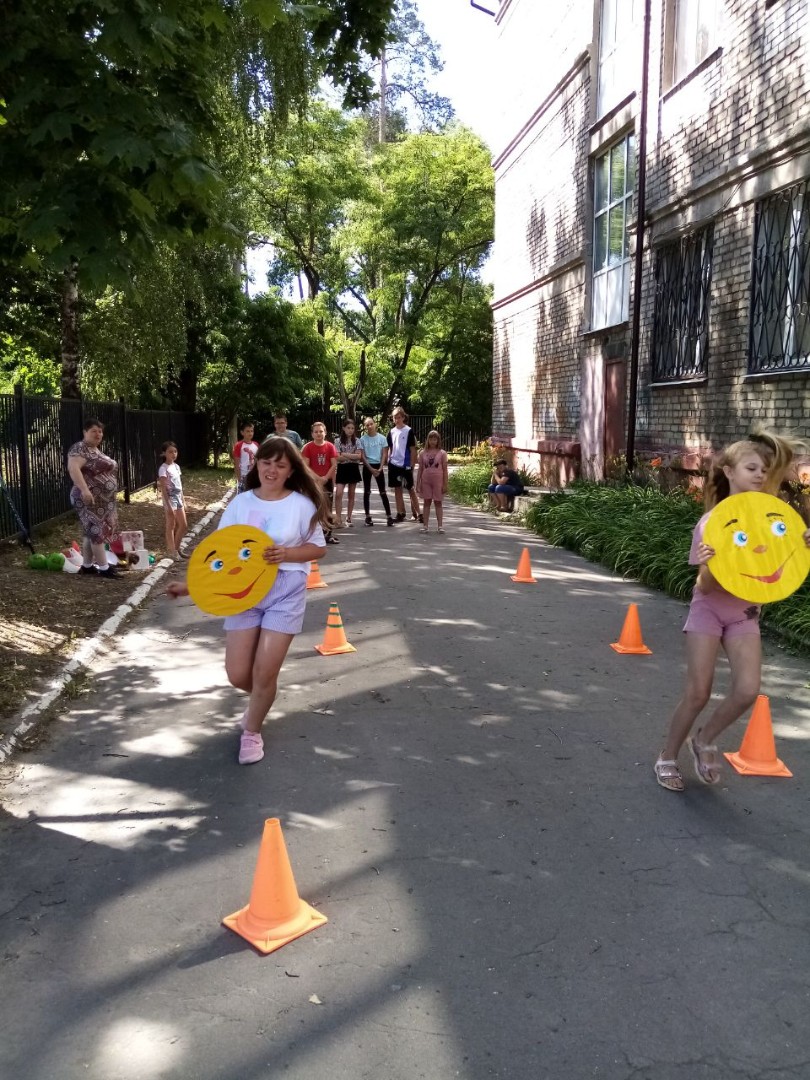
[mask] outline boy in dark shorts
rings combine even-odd
[[[403,489],[407,489],[410,497],[413,521],[423,521],[418,499],[414,490],[413,463],[415,459],[416,440],[413,431],[406,423],[407,415],[401,406],[397,406],[392,413],[394,424],[387,435],[388,449],[388,485],[394,492],[397,511],[395,520],[398,524],[406,519]]]

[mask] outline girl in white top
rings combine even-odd
[[[171,557],[176,557],[179,552],[179,545],[187,530],[187,521],[185,511],[180,467],[177,465],[178,449],[174,442],[166,441],[161,448],[163,463],[159,468],[158,479],[162,494],[165,516],[165,533],[167,554]]]
[[[306,582],[311,560],[324,558],[326,548],[322,526],[327,521],[328,507],[325,496],[294,444],[286,438],[272,436],[259,447],[254,464],[245,479],[246,490],[234,498],[223,513],[218,528],[239,524],[251,525],[262,529],[275,542],[262,553],[265,562],[279,566],[276,580],[264,599],[248,611],[225,619],[226,641],[225,671],[231,684],[251,695],[240,722],[242,729],[239,764],[257,763],[264,755],[261,727],[276,697],[278,675],[293,638],[302,629],[306,600]],[[188,586],[174,582],[166,591],[172,596],[188,595]]]

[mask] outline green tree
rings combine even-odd
[[[265,215],[265,236],[275,247],[274,279],[289,284],[299,272],[306,277],[310,298],[326,340],[342,406],[351,416],[358,402],[372,396],[387,408],[413,384],[408,373],[426,362],[427,356],[444,355],[443,372],[455,371],[452,351],[463,338],[458,331],[433,344],[431,328],[440,326],[439,312],[454,310],[450,298],[461,295],[467,303],[483,303],[479,272],[491,243],[493,224],[493,182],[487,149],[475,135],[461,128],[438,135],[410,135],[398,143],[367,149],[361,129],[334,110],[320,106],[303,121],[289,125],[278,161],[258,181],[258,199]]]
[[[388,385],[382,407],[386,413],[407,388],[408,367],[430,343],[430,327],[463,277],[466,282],[477,281],[491,243],[493,227],[493,181],[487,148],[473,133],[462,128],[440,135],[413,135],[398,143],[381,147],[373,162],[373,197],[354,204],[339,239],[347,274],[343,289],[357,306],[349,311],[339,296],[333,305],[348,334],[367,346],[369,363],[377,367]]]
[[[202,234],[240,246],[243,240],[233,223],[217,213],[224,183],[221,165],[224,120],[237,106],[246,125],[259,115],[282,118],[292,102],[301,103],[321,71],[342,82],[354,104],[368,101],[371,83],[361,64],[364,49],[381,49],[390,16],[391,0],[344,0],[319,7],[276,0],[177,0],[169,6],[160,0],[74,0],[44,6],[31,0],[0,0],[5,47],[0,52],[0,93],[3,98],[0,149],[0,262],[45,267],[62,277],[62,324],[63,394],[78,394],[78,329],[79,281],[100,287],[126,280],[135,261],[145,259],[152,244]]]

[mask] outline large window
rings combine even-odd
[[[672,82],[677,83],[706,58],[718,46],[722,0],[671,0],[674,4],[674,19],[672,39],[673,49],[673,73]]]
[[[756,373],[810,369],[810,179],[780,192],[756,205],[750,329],[749,372]]]
[[[640,76],[641,38],[637,31],[642,0],[602,0],[599,41],[599,60],[597,114],[600,118],[637,88]]]
[[[629,135],[594,162],[594,216],[592,316],[591,320],[592,330],[622,323],[628,318],[629,308],[630,261],[628,235],[628,225],[631,215],[631,204],[635,178],[635,156],[633,135]]]
[[[708,337],[713,238],[713,227],[711,226],[690,237],[661,247],[657,253],[655,265],[655,302],[652,349],[652,377],[654,382],[670,382],[704,377],[707,371]]]

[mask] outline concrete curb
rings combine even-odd
[[[114,635],[128,615],[143,603],[154,587],[175,564],[173,560],[167,558],[158,563],[132,593],[99,628],[94,636],[81,641],[60,673],[46,684],[42,694],[23,708],[14,721],[14,730],[0,741],[0,763],[5,762],[22,741],[39,723],[43,714],[63,693],[72,681],[90,662],[104,642]],[[180,548],[183,552],[225,507],[234,494],[234,490],[229,490],[223,498],[198,521],[181,542]]]

